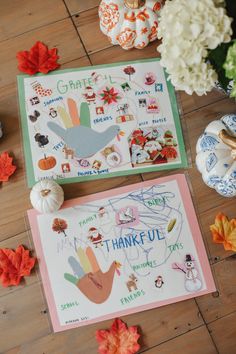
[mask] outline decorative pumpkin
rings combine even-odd
[[[51,213],[58,210],[61,206],[64,200],[64,192],[61,186],[59,186],[56,182],[52,180],[47,179],[41,181],[36,184],[35,184],[30,193],[30,200],[33,207],[38,211],[42,213]]]
[[[108,38],[113,45],[119,44],[123,49],[127,49],[136,48],[141,49],[147,46],[149,42],[151,42],[157,39],[157,32],[159,16],[159,12],[165,0],[102,0],[99,7],[100,26],[101,30]]]
[[[208,186],[215,189],[220,194],[227,197],[231,197],[236,196],[236,114],[224,115],[220,120],[216,120],[212,122],[207,126],[203,135],[198,140],[196,150],[197,150],[196,163],[198,170],[201,172],[203,180]]]
[[[42,170],[47,170],[51,169],[56,166],[56,161],[55,157],[51,156],[46,157],[46,156],[45,154],[44,158],[39,160],[38,163],[38,167]]]

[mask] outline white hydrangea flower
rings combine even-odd
[[[162,44],[157,48],[161,55],[161,65],[165,67],[171,81],[176,88],[184,90],[191,95],[195,91],[199,96],[211,90],[217,77],[216,73],[209,63],[204,63],[210,49],[214,49],[223,42],[230,42],[232,32],[231,25],[231,19],[227,16],[224,8],[216,6],[221,0],[167,0],[161,12],[159,27],[158,37],[162,39]]]

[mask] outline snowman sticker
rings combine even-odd
[[[178,270],[183,272],[185,275],[185,287],[186,291],[190,292],[194,292],[199,291],[202,287],[202,283],[200,279],[199,280],[199,275],[197,270],[195,266],[194,260],[190,254],[187,254],[183,265],[181,265],[177,263],[172,264],[172,269]]]

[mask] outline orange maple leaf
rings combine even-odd
[[[236,251],[236,219],[231,219],[230,222],[226,215],[222,213],[218,213],[215,219],[215,224],[211,225],[210,228],[213,238],[213,242],[218,243],[222,243],[224,247],[225,250],[229,250]]]
[[[23,245],[19,245],[15,251],[10,249],[0,249],[0,279],[3,286],[5,287],[13,285],[18,285],[22,277],[30,275],[31,270],[34,266],[36,260],[37,259],[29,256],[29,251],[24,249]]]
[[[7,152],[3,152],[0,156],[0,181],[3,182],[8,181],[9,177],[10,176],[15,172],[16,168],[17,167],[12,164],[13,157],[12,159]]]
[[[141,346],[137,343],[140,336],[137,332],[137,327],[135,326],[128,327],[123,321],[119,319],[115,319],[110,329],[108,330],[96,330],[96,338],[99,344],[98,350],[100,354],[133,354],[137,353]]]

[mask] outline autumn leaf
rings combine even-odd
[[[210,228],[212,235],[214,244],[215,243],[222,243],[225,249],[225,250],[229,250],[236,251],[236,219],[231,219],[230,222],[226,215],[222,213],[218,213],[215,219],[215,224],[211,225]]]
[[[36,258],[30,257],[29,255],[29,251],[25,249],[21,244],[15,251],[10,249],[0,249],[0,279],[3,286],[6,287],[13,285],[18,285],[22,277],[30,275],[31,271],[35,264]]]
[[[9,156],[10,155],[6,152],[3,152],[0,156],[0,181],[3,182],[8,181],[9,177],[15,172],[16,168],[12,163],[13,158]]]
[[[119,319],[115,319],[110,329],[106,330],[96,330],[96,338],[99,344],[98,350],[100,354],[133,354],[137,353],[141,346],[137,343],[140,336],[137,332],[137,327],[135,326],[128,327],[123,321]]]
[[[53,220],[52,229],[52,230],[60,234],[61,233],[65,234],[63,235],[66,236],[67,236],[65,232],[65,230],[66,230],[68,226],[65,220],[64,219],[56,218]]]
[[[21,51],[17,53],[18,65],[18,69],[26,74],[33,75],[39,72],[46,74],[50,71],[57,69],[61,65],[56,62],[60,58],[57,54],[57,48],[49,49],[46,45],[39,41],[37,41],[33,47],[28,51]]]

